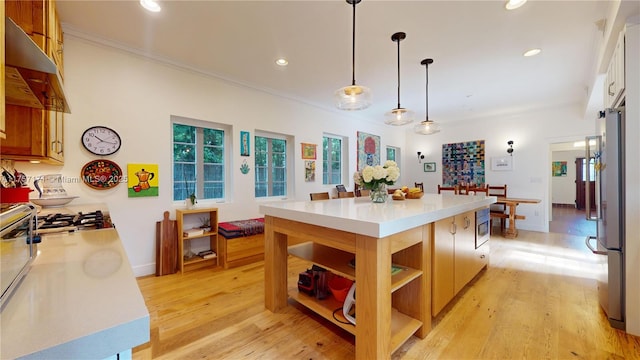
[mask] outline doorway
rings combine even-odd
[[[590,171],[590,180],[594,178],[593,163],[588,164],[585,160],[585,151],[584,144],[579,141],[550,144],[551,156],[549,170],[553,169],[553,163],[571,164],[573,162],[575,166],[566,166],[566,175],[564,171],[559,174],[553,170],[551,177],[550,186],[551,204],[549,226],[549,232],[560,233],[579,236],[595,235],[595,222],[587,220],[585,211],[586,201],[586,172]],[[590,182],[590,205],[594,206],[595,185]]]

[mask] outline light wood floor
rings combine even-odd
[[[425,339],[412,338],[393,355],[393,359],[640,359],[640,339],[610,327],[598,303],[592,255],[584,247],[584,237],[564,234],[520,231],[518,238],[512,240],[492,236],[490,265],[435,319],[433,329]],[[264,309],[263,261],[255,264],[224,271],[201,270],[183,274],[140,278],[138,282],[151,316],[151,342],[134,349],[133,359],[354,359],[354,337],[293,303],[282,313],[274,314]],[[308,264],[291,258],[289,269],[293,277]]]

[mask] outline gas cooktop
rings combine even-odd
[[[108,214],[104,214],[100,209],[96,211],[86,213],[80,212],[73,214],[68,214],[58,213],[38,216],[37,233],[41,234],[59,232],[71,232],[83,230],[88,230],[114,227]]]

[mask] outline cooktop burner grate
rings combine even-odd
[[[95,229],[109,228],[113,226],[110,219],[109,215],[105,215],[99,210],[93,212],[85,213],[80,212],[76,214],[65,214],[59,213],[46,215],[39,217],[37,228],[38,230],[51,229],[55,229],[59,228],[63,231],[69,231]]]

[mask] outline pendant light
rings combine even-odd
[[[398,82],[397,94],[398,98],[397,107],[389,112],[385,113],[385,123],[389,125],[393,125],[398,126],[407,124],[413,121],[414,117],[414,112],[401,107],[400,102],[400,42],[406,38],[406,34],[403,32],[397,32],[392,35],[391,39],[398,44],[397,57],[397,73],[398,77],[397,84]]]
[[[347,3],[353,5],[353,19],[352,42],[352,84],[348,86],[339,89],[335,92],[334,97],[337,108],[344,110],[360,110],[365,109],[371,105],[371,92],[369,88],[357,85],[355,81],[355,30],[356,8],[356,4],[360,3],[361,0],[346,0]]]
[[[428,109],[428,66],[433,63],[433,59],[425,59],[421,61],[421,65],[425,65],[426,69],[426,103],[425,101],[426,116],[425,120],[421,122],[414,127],[414,132],[420,134],[427,135],[434,134],[440,131],[438,124],[433,121],[429,120]]]

